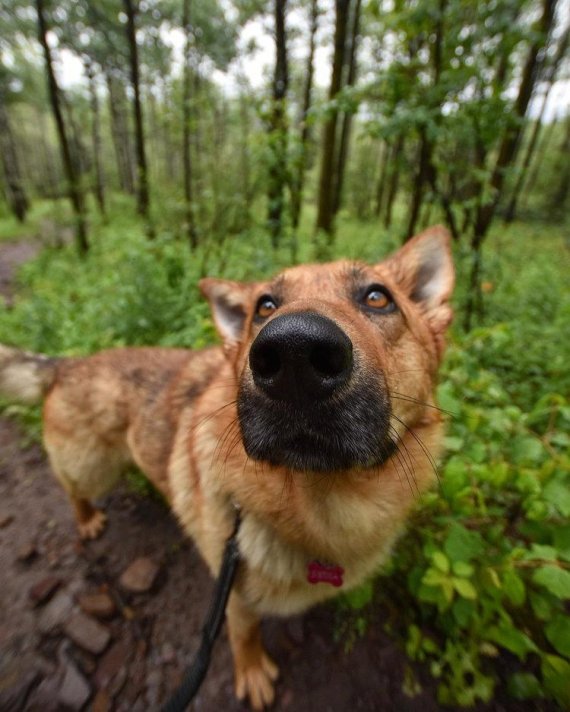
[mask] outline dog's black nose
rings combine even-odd
[[[273,399],[304,403],[326,398],[346,383],[351,375],[353,362],[352,343],[346,334],[331,320],[326,317],[310,312],[301,312],[274,317],[260,332],[254,341],[250,350],[249,361],[255,384]]]

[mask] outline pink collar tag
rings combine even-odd
[[[312,584],[322,583],[328,583],[336,587],[342,586],[343,582],[344,569],[340,566],[332,564],[327,564],[314,560],[309,563],[307,569],[307,581]]]

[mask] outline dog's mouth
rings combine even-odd
[[[245,450],[251,458],[295,470],[319,472],[378,467],[393,455],[397,447],[389,436],[391,407],[386,387],[381,375],[368,374],[357,362],[350,339],[332,320],[318,314],[305,312],[276,317],[262,329],[252,345],[249,357],[249,368],[243,376],[238,396],[238,415]]]

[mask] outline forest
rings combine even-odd
[[[0,11],[0,262],[6,245],[33,245],[13,276],[13,290],[0,305],[0,342],[48,354],[79,355],[122,344],[202,347],[217,340],[207,308],[196,286],[203,275],[245,280],[269,276],[285,266],[344,257],[374,262],[431,224],[444,223],[451,233],[457,272],[455,315],[437,398],[448,419],[445,458],[438,464],[439,486],[423,497],[394,556],[373,582],[341,598],[329,620],[339,647],[347,656],[379,626],[395,641],[404,661],[400,687],[408,700],[428,699],[439,708],[564,709],[570,704],[570,319],[570,4],[565,0],[36,0],[1,0]],[[39,411],[0,402],[2,416],[16,420],[28,440],[39,441]],[[153,497],[134,473],[130,484],[139,497]]]

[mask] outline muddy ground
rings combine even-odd
[[[201,626],[209,604],[213,583],[194,546],[184,537],[167,508],[159,501],[123,488],[105,501],[109,524],[100,540],[80,544],[65,495],[52,477],[41,446],[28,442],[16,422],[0,417],[0,675],[0,710],[56,710],[75,709],[141,711],[158,709],[176,687],[198,644]],[[294,712],[411,711],[431,712],[438,709],[433,683],[428,683],[420,694],[411,699],[402,692],[406,657],[384,631],[380,614],[347,652],[344,640],[337,640],[340,620],[333,604],[293,619],[265,621],[264,634],[268,649],[281,669],[274,709]],[[204,712],[245,710],[233,697],[230,653],[224,631],[215,647],[211,669],[191,709]],[[32,241],[0,246],[0,290],[8,302],[12,296],[14,269],[39,249]],[[118,583],[126,569],[138,560],[138,578],[129,588],[149,589],[138,593]],[[522,705],[494,703],[489,709],[525,709]]]

